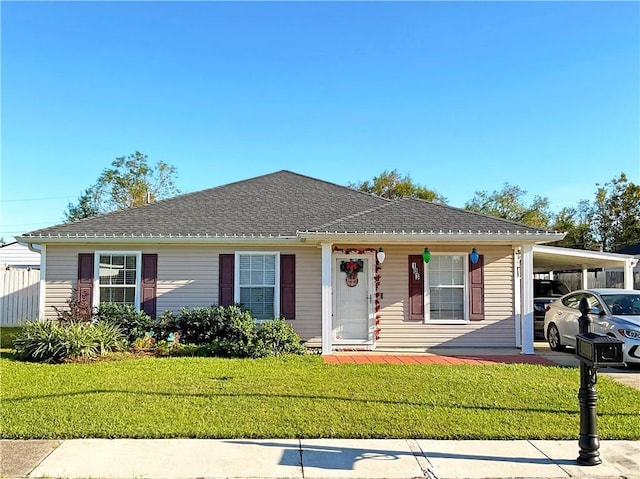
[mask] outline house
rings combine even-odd
[[[636,260],[640,260],[640,241],[638,243],[628,246],[618,251],[619,255],[620,254],[632,255]],[[640,261],[637,261],[635,267],[633,271],[633,284],[634,289],[640,290]]]
[[[39,245],[42,251],[41,316],[55,317],[54,307],[63,308],[76,288],[82,301],[95,305],[104,301],[134,304],[154,317],[166,310],[241,302],[260,320],[282,315],[311,347],[320,347],[325,355],[340,349],[400,349],[423,351],[435,347],[521,347],[524,353],[533,353],[533,246],[559,240],[565,235],[414,198],[386,199],[288,171],[281,171],[133,208],[34,231],[21,236],[18,241]]]
[[[11,242],[0,246],[0,265],[4,269],[17,268],[36,269],[40,269],[40,253],[36,251],[31,250],[27,245],[16,242]]]

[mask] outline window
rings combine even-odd
[[[98,275],[97,281],[98,285],[97,291],[98,297],[94,304],[109,302],[126,305],[127,304],[132,305],[137,308],[139,307],[139,294],[141,255],[135,252],[96,252],[96,259],[98,263],[96,270]]]
[[[279,315],[279,254],[260,252],[244,253],[236,253],[237,283],[235,300],[251,311],[252,316],[259,320],[271,320]]]
[[[426,292],[427,314],[424,320],[431,321],[465,321],[465,297],[466,259],[466,255],[433,255],[426,268]]]
[[[577,293],[572,295],[568,296],[562,301],[565,306],[569,308],[575,309],[579,309],[580,301],[585,297],[588,301],[588,308],[597,308],[602,310],[602,306],[596,297],[590,294],[586,293]]]

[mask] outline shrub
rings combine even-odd
[[[181,336],[185,342],[203,345],[210,343],[218,337],[220,333],[224,328],[224,324],[228,319],[229,315],[225,307],[218,306],[218,307],[213,306],[206,308],[201,307],[192,309],[182,308],[179,314],[175,320],[175,328],[180,332]],[[172,332],[168,329],[167,333]]]
[[[77,322],[65,324],[55,321],[27,321],[13,343],[18,358],[29,361],[56,363],[69,359],[81,358],[85,360],[100,355],[104,355],[121,347],[124,338],[118,327],[112,324],[96,324]]]
[[[162,340],[163,339],[167,339],[171,333],[174,333],[180,329],[177,323],[177,319],[173,312],[169,310],[165,310],[162,314],[155,322],[153,326],[153,330],[155,338]]]
[[[98,347],[92,333],[93,325],[89,323],[72,323],[68,325],[62,325],[60,329],[60,339],[64,346],[65,350],[64,354],[65,358],[79,358],[86,359],[97,356]]]
[[[129,343],[133,343],[136,338],[144,337],[146,333],[152,331],[155,324],[152,318],[143,311],[138,311],[131,305],[124,305],[113,303],[101,303],[98,307],[94,318],[99,322],[106,322],[115,325],[119,327]]]
[[[257,332],[257,326],[255,321],[252,317],[249,312],[244,310],[237,306],[220,307],[215,308],[217,315],[218,321],[215,325],[214,336],[209,346],[210,351],[216,356],[229,357],[248,357],[252,356],[254,351]]]
[[[146,334],[145,336],[137,338],[132,342],[131,348],[133,351],[140,352],[144,352],[151,351],[155,346],[155,342],[154,338]]]
[[[182,309],[178,315],[168,311],[162,314],[154,327],[158,339],[166,340],[172,332],[178,332],[181,341],[200,347],[204,347],[193,353],[227,357],[260,357],[277,355],[287,353],[300,354],[306,351],[300,339],[291,326],[281,318],[258,324],[248,311],[237,305],[231,306],[214,306],[206,308]],[[159,341],[156,346],[158,355],[180,355],[182,350],[176,343],[163,344]]]
[[[49,321],[28,321],[24,323],[23,328],[18,334],[14,342],[15,353],[18,358],[29,361],[34,361],[50,363],[51,362],[61,362],[65,357],[67,348],[65,344],[63,328],[57,322]]]
[[[123,350],[127,348],[127,341],[121,329],[115,324],[107,322],[98,322],[92,325],[92,336],[95,342],[98,354],[103,356],[113,351]]]
[[[93,318],[93,311],[91,306],[80,302],[77,296],[77,290],[73,289],[71,298],[66,301],[67,309],[61,309],[55,306],[53,307],[57,315],[58,321],[62,324],[66,324],[84,322],[91,322]]]
[[[273,320],[264,322],[257,329],[256,343],[253,353],[253,357],[276,356],[282,354],[303,354],[306,350],[299,335],[295,331],[291,325],[286,323],[283,318],[277,318]]]

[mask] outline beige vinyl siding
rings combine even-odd
[[[435,346],[458,347],[515,347],[515,325],[513,309],[513,259],[511,247],[483,246],[477,249],[484,255],[485,307],[485,320],[453,325],[425,323],[407,320],[408,284],[408,254],[421,254],[423,247],[385,245],[386,259],[380,271],[380,291],[383,295],[380,306],[380,338],[376,343],[377,349],[399,349],[424,350]],[[178,311],[183,307],[205,307],[218,303],[219,253],[231,254],[237,251],[278,251],[282,254],[296,254],[296,320],[289,321],[310,347],[321,347],[321,250],[316,246],[257,247],[158,245],[143,247],[142,253],[158,253],[157,310],[159,316],[164,310]],[[132,245],[95,245],[61,246],[47,245],[46,264],[46,296],[45,307],[47,316],[55,317],[54,305],[63,309],[77,283],[77,255],[98,250],[141,251],[141,246]],[[429,246],[432,253],[464,253],[471,250],[472,245],[450,246]]]
[[[513,272],[512,249],[508,247],[486,247],[478,248],[480,253],[484,255],[485,309],[485,321],[472,321],[466,324],[432,324],[408,320],[408,255],[421,253],[424,248],[385,246],[386,258],[380,272],[381,277],[380,292],[384,293],[380,306],[380,337],[376,344],[377,349],[386,349],[405,348],[416,350],[425,350],[434,346],[455,347],[515,347],[515,324],[513,312]],[[470,251],[473,245],[462,245],[447,248],[440,246],[429,247],[432,253],[457,253]]]
[[[302,247],[249,247],[191,246],[159,245],[154,247],[135,245],[93,245],[65,246],[47,245],[46,289],[45,308],[47,317],[56,317],[54,306],[64,309],[77,283],[78,254],[109,250],[116,251],[139,251],[158,254],[157,303],[158,316],[166,310],[177,312],[183,307],[207,307],[218,303],[219,254],[225,253],[232,254],[237,251],[278,251],[282,254],[296,254],[296,320],[289,321],[304,340],[312,347],[320,346],[321,330],[321,260],[320,249],[314,246]]]
[[[73,291],[77,287],[78,275],[78,253],[92,252],[93,248],[89,249],[84,247],[47,245],[46,264],[45,272],[46,276],[45,287],[45,309],[44,313],[46,318],[56,318],[56,313],[54,307],[64,310],[67,309],[67,301],[72,297]]]
[[[218,280],[219,276],[219,255],[245,251],[278,251],[282,254],[294,254],[296,258],[296,320],[287,321],[293,325],[299,335],[313,347],[320,346],[321,330],[321,263],[320,249],[314,247],[246,247],[242,248],[226,247],[160,247],[153,251],[158,253],[158,272],[157,309],[159,313],[166,310],[178,311],[183,307],[205,307],[218,304],[219,300]]]

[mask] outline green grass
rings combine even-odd
[[[254,360],[236,360],[209,358],[136,359],[88,364],[47,365],[18,362],[8,358],[0,359],[1,386],[0,397],[0,436],[4,438],[55,438],[110,437],[157,438],[164,437],[233,438],[363,438],[576,439],[579,431],[577,390],[579,385],[578,369],[532,365],[458,366],[428,365],[344,365],[324,364],[318,355]],[[600,439],[640,439],[640,392],[601,375],[597,383]]]
[[[13,342],[18,332],[23,328],[19,327],[2,327],[0,330],[0,349],[9,349],[7,350],[13,349]]]

